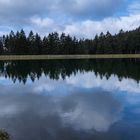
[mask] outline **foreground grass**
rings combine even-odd
[[[113,55],[0,55],[0,60],[40,60],[55,59],[108,59],[113,58],[111,59],[127,58],[140,58],[140,54],[115,54]]]
[[[10,138],[8,133],[2,130],[0,130],[0,140],[10,140]]]

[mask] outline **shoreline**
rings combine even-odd
[[[63,59],[122,59],[120,58],[125,59],[132,58],[137,59],[135,58],[140,58],[140,54],[105,54],[101,55],[0,55],[0,61],[5,60],[48,60]]]

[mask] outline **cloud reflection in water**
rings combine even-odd
[[[80,132],[89,133],[85,136],[90,138],[88,139],[93,139],[94,137],[90,135],[89,132],[100,133],[109,133],[113,125],[117,124],[121,120],[123,116],[124,106],[122,102],[116,95],[112,93],[113,90],[124,91],[121,87],[117,86],[127,81],[128,83],[133,83],[132,85],[138,89],[134,91],[138,91],[140,85],[129,79],[125,79],[120,82],[113,74],[109,80],[103,78],[95,77],[94,73],[77,73],[76,78],[72,76],[68,79],[64,80],[60,79],[57,81],[44,77],[34,83],[29,82],[25,85],[17,83],[15,84],[8,84],[8,89],[5,83],[0,85],[1,90],[0,99],[0,128],[5,128],[13,136],[14,140],[29,140],[33,139],[38,140],[42,138],[41,140],[45,140],[47,137],[49,140],[56,139],[60,139],[65,136],[65,140],[70,139],[74,139],[79,140],[83,137]],[[125,89],[133,89],[128,87]],[[131,84],[127,85],[132,87]],[[127,100],[129,99],[127,95]],[[76,81],[73,80],[76,79]]]

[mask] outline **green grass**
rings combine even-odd
[[[40,60],[55,59],[107,59],[114,58],[112,59],[125,58],[140,58],[140,54],[116,54],[112,55],[2,55],[0,56],[0,60]]]

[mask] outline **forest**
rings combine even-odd
[[[103,32],[99,35],[97,35],[91,39],[77,39],[76,37],[72,37],[69,35],[64,34],[66,33],[58,34],[57,32],[51,33],[46,36],[42,37],[37,33],[33,33],[33,31],[31,31],[27,36],[24,30],[18,31],[15,34],[12,30],[8,35],[4,35],[0,37],[0,54],[3,55],[32,55],[51,54],[55,55],[60,54],[60,55],[73,54],[139,54],[140,52],[140,27],[134,30],[125,32],[122,30],[120,30],[118,34],[113,35],[109,32],[108,31],[105,35]]]

